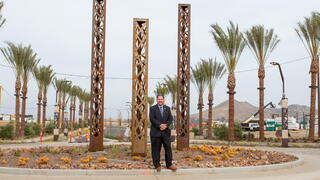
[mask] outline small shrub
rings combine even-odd
[[[229,160],[229,156],[227,154],[223,154],[221,157],[222,160]]]
[[[14,152],[14,156],[21,156],[21,150],[17,150]]]
[[[201,135],[200,134],[200,132],[198,128],[193,127],[191,131],[192,132],[193,132],[195,136]]]
[[[217,156],[215,156],[211,159],[213,159],[213,161],[217,161],[221,159]]]
[[[50,123],[45,126],[45,133],[48,134],[53,134],[54,126],[54,121],[50,121]]]
[[[71,159],[67,157],[62,157],[61,160],[65,163],[67,164],[71,162]]]
[[[39,157],[38,164],[47,164],[49,162],[49,158],[45,156],[44,156],[40,158]]]
[[[228,127],[225,125],[220,125],[222,126],[218,126],[214,128],[214,134],[218,139],[225,140],[228,138]],[[243,137],[242,132],[242,128],[240,124],[239,123],[235,123],[234,130],[234,134],[236,139],[242,139]]]
[[[20,166],[26,165],[29,159],[30,158],[22,157],[18,159],[20,160],[18,162]]]
[[[202,161],[203,159],[204,158],[200,155],[196,155],[194,158],[195,161]]]
[[[13,139],[14,135],[14,128],[13,121],[9,121],[11,122],[9,123],[5,126],[0,127],[0,138],[5,139]]]
[[[120,149],[119,146],[112,146],[111,151],[113,153],[118,153]]]
[[[108,159],[105,157],[101,157],[96,160],[100,163],[104,163],[107,162]]]
[[[141,159],[141,157],[139,156],[132,156],[132,159],[135,161],[140,161]]]
[[[92,156],[88,156],[85,158],[80,159],[81,163],[89,163],[92,159],[93,161],[93,157]]]

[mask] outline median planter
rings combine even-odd
[[[110,145],[105,147],[103,152],[88,152],[88,147],[84,146],[70,147],[39,147],[15,149],[0,149],[0,167],[24,168],[39,169],[86,169],[90,170],[95,169],[117,169],[121,170],[146,169],[153,169],[152,160],[150,153],[150,151],[146,157],[131,156],[130,146],[126,145]],[[257,149],[239,148],[224,146],[198,145],[200,146],[192,146],[188,149],[181,151],[173,150],[174,163],[179,169],[202,168],[210,168],[255,166],[279,164],[294,161],[298,159],[297,157],[283,153],[274,151],[266,151]],[[162,154],[162,162],[164,166],[164,154]]]

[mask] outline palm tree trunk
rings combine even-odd
[[[41,126],[42,135],[44,135],[45,124],[47,119],[46,118],[46,113],[47,99],[46,95],[44,95],[43,102],[43,116]]]
[[[213,114],[213,94],[212,90],[209,90],[208,101],[208,107],[209,105],[208,109],[209,107],[208,112],[208,139],[212,138],[212,132],[213,134],[212,130]]]
[[[198,104],[199,116],[199,132],[202,137],[203,133],[203,124],[202,126],[203,119],[203,115],[202,111],[203,107],[203,99],[202,94],[199,94]]]
[[[73,123],[72,121],[73,124],[73,127],[75,127],[75,119],[76,105],[76,95],[74,98],[73,107],[72,105],[73,109],[73,117],[72,115],[73,119]]]
[[[69,118],[70,116],[69,121],[69,125],[71,133],[73,130],[73,126],[74,128],[73,123],[73,116],[72,118],[73,114],[73,111],[72,113],[73,109],[73,101],[71,96],[70,98],[70,111]]]
[[[81,130],[83,127],[83,119],[82,121],[83,115],[83,102],[80,102],[79,107],[79,122]]]
[[[229,97],[229,116],[228,135],[228,139],[229,141],[233,141],[235,140],[234,133],[234,101],[234,97],[235,91],[234,91],[236,84],[235,80],[235,76],[234,73],[230,73],[228,77],[228,85],[229,93],[228,91]]]
[[[264,66],[260,66],[259,69],[258,73],[259,81],[259,114],[259,137],[260,141],[264,141],[264,88],[265,90],[264,85],[265,71]]]
[[[21,121],[21,130],[20,128],[21,137],[25,136],[24,135],[25,125],[26,122],[25,120],[26,112],[26,107],[27,91],[27,82],[25,82],[23,83],[22,92],[22,106]]]
[[[61,114],[62,112],[61,117],[61,127],[62,133],[65,128],[65,126],[64,122],[65,124],[64,120],[65,116],[64,118],[65,114],[65,103],[63,100],[62,105]]]
[[[61,98],[61,94],[59,91],[58,104],[59,109],[58,120],[58,127],[61,131],[62,125],[62,105]]]
[[[16,132],[15,130],[16,137],[20,137],[20,124],[21,126],[20,121],[20,96],[21,82],[19,77],[16,78],[15,91],[16,100],[15,113],[15,120]]]
[[[39,88],[38,98],[38,100],[37,107],[38,105],[37,109],[38,107],[37,112],[37,124],[41,126],[41,103],[42,99],[41,90]]]
[[[316,91],[317,77],[318,67],[317,60],[315,59],[313,59],[311,63],[311,87],[310,85],[311,91],[311,96],[310,109],[310,113],[309,136],[309,140],[314,140],[315,121],[315,107],[316,95]]]
[[[84,114],[84,119],[89,125],[89,102],[87,102],[85,103]]]

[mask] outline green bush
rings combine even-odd
[[[239,123],[235,123],[235,130],[234,128],[235,137],[238,139],[242,139],[243,134],[243,130],[241,124]]]
[[[253,133],[248,133],[250,134],[244,134],[242,135],[243,139],[246,139],[253,140],[255,137]]]
[[[220,125],[222,126],[218,126],[214,128],[214,134],[218,139],[227,140],[228,138],[228,127],[225,125]],[[239,123],[235,123],[234,130],[234,134],[236,139],[242,139],[242,128],[240,124]]]
[[[35,136],[41,135],[40,134],[41,128],[39,124],[35,123],[33,123],[32,128],[35,134]]]
[[[27,137],[31,137],[38,136],[40,132],[40,126],[36,123],[26,123],[24,134]]]
[[[200,134],[200,132],[198,128],[193,127],[191,131],[192,132],[193,132],[195,136],[199,136]]]
[[[14,125],[12,124],[14,124],[12,121],[5,126],[0,127],[0,138],[5,139],[13,139],[14,135]]]
[[[228,129],[226,125],[220,125],[222,126],[218,126],[214,128],[214,134],[216,138],[226,140],[228,136]]]
[[[45,133],[48,134],[53,134],[54,128],[54,121],[50,121],[50,123],[45,126]]]

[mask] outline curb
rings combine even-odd
[[[130,176],[153,175],[175,175],[208,174],[223,173],[240,172],[244,172],[263,171],[284,169],[296,167],[303,164],[304,160],[301,156],[294,155],[300,159],[295,161],[286,163],[269,165],[256,166],[238,167],[212,168],[197,168],[183,169],[179,169],[175,172],[168,170],[163,170],[159,173],[152,169],[147,169],[125,170],[108,170],[110,169],[102,170],[104,169],[98,170],[92,170],[70,169],[40,169],[20,168],[16,168],[0,167],[0,174],[23,175],[35,175],[58,176]]]

